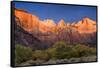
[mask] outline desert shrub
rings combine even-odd
[[[57,50],[57,48],[49,48],[47,51],[51,59],[56,60],[54,59],[58,59],[60,54],[59,53]]]
[[[77,57],[90,56],[95,54],[96,52],[95,48],[92,48],[84,45],[78,44],[77,45],[72,47],[72,51],[70,52],[70,56],[73,57]]]
[[[45,60],[45,61],[49,59],[48,53],[44,50],[35,50],[32,55],[32,59],[35,60]]]
[[[53,46],[53,48],[65,48],[67,46],[65,42],[63,41],[60,41],[56,42]]]
[[[91,47],[91,49],[90,47],[87,51],[88,53],[88,57],[90,55],[96,55],[96,48]]]
[[[15,63],[18,64],[23,63],[21,62],[26,62],[26,61],[31,59],[32,55],[32,49],[31,48],[20,45],[16,45],[15,48]]]
[[[63,59],[67,58],[67,59],[76,57],[77,58],[87,56],[96,55],[96,49],[91,47],[86,46],[81,44],[77,44],[74,46],[69,45],[64,42],[65,41],[58,41],[60,42],[56,42],[53,46],[53,47],[48,49],[48,53],[49,53],[52,59]]]
[[[80,44],[77,44],[74,48],[73,46],[73,51],[75,55],[75,57],[81,57],[85,55],[87,50],[88,50],[88,47]]]
[[[67,44],[63,41],[60,41],[56,42],[53,46],[53,47],[48,49],[48,52],[52,59],[60,59],[69,58],[69,53],[67,52],[71,51],[71,49],[70,45]]]

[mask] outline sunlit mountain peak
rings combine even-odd
[[[51,27],[56,25],[54,21],[51,19],[47,19],[43,21],[45,25],[46,25]]]
[[[62,19],[58,22],[58,26],[60,26],[61,27],[66,25],[64,20]]]

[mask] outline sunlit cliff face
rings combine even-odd
[[[47,19],[42,21],[41,19],[40,21],[38,17],[27,12],[22,10],[16,9],[15,10],[15,17],[20,21],[16,23],[23,28],[25,30],[31,32],[41,31],[41,32],[45,33],[50,31],[51,32],[56,29],[61,29],[62,28],[69,29],[67,28],[71,29],[72,28],[74,30],[79,32],[80,33],[89,33],[96,32],[96,22],[88,18],[84,18],[84,19],[76,23],[68,24],[70,23],[65,23],[65,22],[62,18],[56,25],[55,22],[51,19]]]
[[[36,27],[38,27],[39,22],[39,18],[38,17],[26,12],[22,10],[17,10],[16,8],[15,13],[16,18],[18,18],[20,22],[18,23],[17,24],[24,28],[26,31],[34,31]]]
[[[61,27],[66,26],[66,25],[63,19],[62,19],[58,22],[58,26]]]
[[[45,19],[47,20],[40,21],[39,26],[39,30],[44,33],[47,32],[51,31],[49,32],[51,32],[52,28],[56,27],[56,25],[53,20],[49,19]]]
[[[96,22],[88,18],[84,18],[83,20],[78,22],[78,23],[75,24],[76,27],[77,25],[77,31],[81,33],[89,33],[96,32]]]

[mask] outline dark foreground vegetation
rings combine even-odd
[[[26,47],[22,45],[17,44],[15,48],[15,62],[16,66],[32,65],[51,64],[66,63],[70,63],[81,62],[85,62],[96,61],[96,49],[97,48],[93,47],[86,46],[82,44],[70,45],[66,43],[63,41],[59,41],[57,42],[51,47],[47,49],[43,50],[32,50],[32,48],[28,47]]]

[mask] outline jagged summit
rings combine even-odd
[[[64,20],[62,19],[58,22],[58,26],[61,26],[59,27],[64,26],[66,25]]]
[[[77,30],[81,33],[91,33],[96,31],[96,22],[92,20],[89,18],[85,18],[74,25],[77,26],[79,28]]]
[[[51,27],[56,25],[54,21],[51,19],[46,19],[45,21],[44,19],[44,24]]]
[[[66,29],[68,27],[69,29],[69,27],[74,29],[74,30],[79,32],[80,33],[89,33],[96,32],[96,21],[93,20],[87,17],[86,17],[79,21],[74,23],[67,23],[62,19],[56,24],[52,19],[48,19],[44,20],[43,21],[39,19],[40,18],[35,15],[33,15],[24,11],[25,10],[15,9],[15,17],[20,21],[16,23],[23,28],[25,30],[30,32],[34,32],[38,30],[42,32],[48,32],[53,30],[51,29],[55,29],[60,27],[60,30],[62,28]]]

